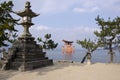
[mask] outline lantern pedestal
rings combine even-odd
[[[31,70],[37,68],[46,66],[51,65],[53,65],[53,61],[50,59],[47,58],[49,57],[45,57],[45,53],[46,55],[45,51],[44,53],[41,47],[40,49],[38,43],[37,45],[35,40],[34,42],[34,36],[33,38],[29,31],[30,26],[34,24],[31,21],[32,17],[35,17],[39,15],[31,11],[33,10],[30,9],[31,5],[30,7],[30,2],[26,2],[25,8],[24,11],[20,12],[21,11],[15,13],[23,18],[21,23],[19,24],[23,25],[24,29],[22,36],[19,37],[18,40],[13,43],[12,48],[9,49],[8,57],[7,61],[8,61],[6,64],[6,69],[11,69],[23,71]]]

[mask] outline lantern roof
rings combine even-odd
[[[25,5],[25,9],[22,11],[15,12],[16,14],[22,17],[27,16],[33,18],[31,17],[35,17],[39,15],[39,14],[33,12],[30,8],[31,6],[29,1],[27,1]]]
[[[63,40],[64,43],[68,44],[72,44],[74,42],[72,41]]]

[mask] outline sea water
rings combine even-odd
[[[46,52],[46,56],[50,59],[52,59],[56,61],[63,60],[69,60],[77,62],[81,62],[82,58],[85,56],[86,52],[86,50],[82,49],[76,49],[74,53],[71,54],[67,53],[62,53],[62,50],[60,49],[54,49],[56,50],[48,51]],[[98,49],[92,53],[92,61],[93,63],[97,62],[108,63],[110,60],[110,55],[108,54],[109,50],[103,49]],[[114,58],[114,63],[120,63],[120,51],[118,50],[114,50],[115,53]],[[1,53],[0,56],[1,58]]]
[[[50,58],[48,59],[52,59],[57,61],[60,60],[69,60],[77,62],[81,62],[82,58],[85,56],[86,52],[87,51],[83,49],[79,49],[75,50],[75,52],[71,54],[67,53],[62,53],[62,50],[58,49],[51,51],[47,51],[47,52],[46,56]],[[92,53],[92,61],[93,63],[98,62],[106,63],[110,62],[110,55],[108,54],[109,50],[103,49],[98,49]],[[120,63],[120,54],[119,50],[114,50],[115,54],[114,55],[114,63]]]

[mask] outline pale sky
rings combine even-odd
[[[15,11],[19,11],[24,9],[24,6],[26,1],[30,1],[32,6],[31,8],[32,10],[40,15],[32,20],[35,25],[34,25],[30,28],[30,32],[32,33],[35,38],[40,37],[38,36],[42,37],[47,33],[53,34],[52,35],[52,37],[55,42],[59,43],[59,47],[61,47],[63,44],[62,40],[64,39],[67,40],[74,41],[74,43],[75,47],[80,45],[78,45],[76,44],[76,40],[83,40],[84,38],[88,38],[95,39],[95,37],[93,33],[95,30],[99,30],[99,26],[96,23],[95,18],[99,15],[105,19],[108,19],[108,17],[111,17],[112,19],[118,16],[120,16],[120,0],[12,0],[14,4],[13,10]],[[23,32],[23,28],[20,26],[16,26],[17,27],[15,28],[19,30],[19,33]],[[10,1],[8,0],[0,0],[0,3],[4,1]],[[18,16],[14,15],[15,18],[21,18]]]

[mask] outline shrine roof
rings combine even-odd
[[[69,44],[73,43],[73,41],[70,41],[64,40],[62,41]]]

